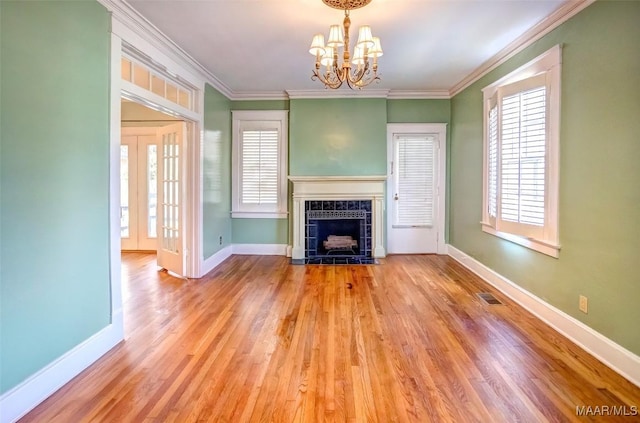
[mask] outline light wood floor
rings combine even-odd
[[[628,413],[640,404],[640,390],[485,284],[447,256],[392,256],[375,266],[294,266],[284,257],[233,256],[201,280],[181,280],[156,270],[154,256],[130,252],[123,255],[123,287],[126,340],[26,416],[22,422],[320,422],[505,422],[638,421],[638,417],[576,417],[576,407],[625,406]],[[476,292],[493,292],[505,305],[486,305],[477,298]]]

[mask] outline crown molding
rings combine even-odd
[[[287,90],[286,92],[290,99],[321,99],[344,98],[387,98],[389,94],[389,90],[372,89],[370,90],[339,90],[322,89],[318,90]]]
[[[422,91],[418,90],[390,90],[388,97],[388,99],[450,99],[451,97],[449,90],[444,89],[440,90],[426,90]]]
[[[189,67],[191,71],[197,75],[224,95],[230,98],[234,96],[232,90],[195,59],[137,11],[128,2],[121,0],[96,0],[101,4],[123,25],[155,48],[161,51],[172,60]]]
[[[455,96],[475,82],[523,50],[528,47],[584,9],[597,0],[579,0],[577,1],[569,1],[555,11],[508,45],[462,80],[451,88],[450,93],[451,97]]]
[[[233,101],[238,100],[287,100],[291,97],[288,96],[286,91],[240,91],[238,92],[233,92],[233,94],[228,98]]]
[[[298,90],[274,91],[234,92],[230,97],[231,100],[277,100],[300,99],[317,99],[340,98],[375,98],[398,99],[450,99],[451,96],[448,90],[431,90],[427,91],[413,90],[382,90],[378,89],[368,90],[339,90],[320,89],[316,90]]]

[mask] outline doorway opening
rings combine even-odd
[[[133,100],[121,98],[120,183],[120,221],[121,251],[143,251],[156,252],[158,266],[178,276],[183,276],[187,273],[185,231],[187,202],[186,177],[186,153],[192,122],[175,115],[152,109],[147,101],[143,104]]]
[[[183,120],[150,108],[130,100],[122,99],[121,104],[120,186],[120,219],[121,251],[157,251],[158,227],[157,211],[158,187],[159,183],[158,174],[158,162],[159,146],[162,142],[157,129],[183,121]]]

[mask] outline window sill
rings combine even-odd
[[[487,223],[481,222],[483,232],[487,233],[525,247],[555,258],[559,258],[560,245],[555,244],[531,238],[526,238],[508,233],[498,231]]]
[[[257,212],[235,211],[231,211],[231,218],[243,218],[266,219],[284,219],[288,218],[288,212]]]

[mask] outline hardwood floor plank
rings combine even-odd
[[[156,268],[154,255],[127,253],[123,255],[123,293],[126,340],[33,410],[21,422],[372,422],[521,422],[639,421],[638,416],[576,416],[576,406],[640,407],[640,389],[620,376],[446,256],[390,256],[377,265],[355,266],[294,266],[281,256],[232,256],[204,278],[195,281],[176,278]],[[503,303],[489,306],[477,297],[477,292],[490,292]]]

